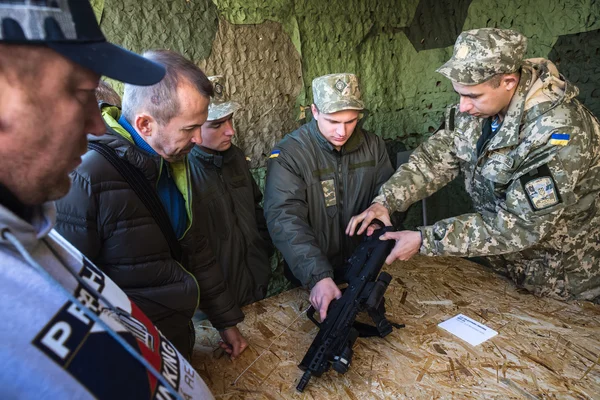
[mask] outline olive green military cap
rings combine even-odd
[[[364,104],[361,99],[358,79],[356,75],[349,73],[338,73],[322,76],[314,79],[312,84],[314,103],[321,113],[329,114],[344,110],[364,110]]]
[[[208,116],[207,121],[212,121],[220,119],[232,114],[241,108],[240,104],[234,101],[231,101],[226,86],[226,81],[225,77],[221,75],[207,77],[213,86],[214,95],[211,99],[208,109]]]
[[[512,30],[491,28],[481,28],[462,32],[456,40],[452,57],[443,65],[437,71],[455,83],[466,85],[476,85],[484,82],[498,74],[515,72],[520,69],[527,46],[527,38],[518,32]]]

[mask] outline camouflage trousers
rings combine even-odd
[[[517,287],[525,289],[537,296],[546,296],[561,300],[579,299],[592,301],[600,305],[600,293],[598,293],[598,276],[593,271],[599,266],[595,263],[600,262],[600,250],[594,254],[571,254],[571,257],[557,252],[545,252],[536,254],[535,250],[525,251],[508,255],[466,258],[470,261],[478,263],[495,273],[508,278],[514,282]],[[573,259],[579,261],[576,268],[565,269],[564,258],[571,258],[569,265],[573,265]]]

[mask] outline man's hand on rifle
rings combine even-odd
[[[332,300],[341,298],[342,294],[340,290],[335,283],[332,278],[324,278],[317,283],[312,289],[310,295],[310,301],[313,308],[319,312],[321,322],[326,318],[328,307]]]
[[[380,240],[396,240],[396,244],[386,259],[385,263],[389,265],[396,260],[406,261],[419,252],[422,241],[421,233],[418,231],[412,231],[404,230],[406,231],[387,232],[380,236]]]
[[[362,235],[367,229],[367,235],[370,236],[375,229],[381,228],[375,219],[383,222],[385,226],[391,226],[391,220],[387,208],[379,203],[373,203],[372,205],[360,214],[356,215],[351,218],[345,231],[347,235],[352,236],[356,233],[358,235]]]

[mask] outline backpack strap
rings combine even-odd
[[[178,262],[182,262],[182,249],[174,231],[169,217],[159,197],[157,192],[149,183],[147,179],[141,171],[119,157],[113,149],[106,145],[95,142],[89,142],[88,149],[96,151],[108,161],[127,182],[132,189],[150,212],[163,234],[169,246],[172,257]]]

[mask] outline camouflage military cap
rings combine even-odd
[[[339,73],[322,76],[314,79],[312,84],[314,103],[321,113],[329,114],[344,110],[364,110],[364,104],[361,100],[358,79],[355,74],[345,73]]]
[[[226,80],[224,76],[219,75],[208,77],[209,81],[213,84],[214,95],[211,100],[208,109],[208,116],[207,121],[212,121],[217,120],[232,114],[242,107],[239,103],[230,100],[226,87]]]
[[[527,38],[517,31],[492,28],[483,28],[462,32],[455,43],[453,55],[450,60],[436,70],[454,82],[464,85],[475,85],[485,82],[497,74],[517,72],[520,68],[527,46]]]

